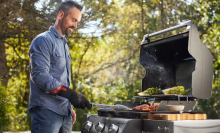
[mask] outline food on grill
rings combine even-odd
[[[152,106],[150,106],[147,104],[143,105],[142,105],[134,107],[132,110],[137,111],[156,111],[158,109],[158,105]]]
[[[153,106],[147,107],[142,109],[142,111],[157,111],[158,107],[158,105]]]
[[[182,95],[186,95],[192,90],[190,88],[186,90],[185,91],[185,87],[183,86],[174,86],[176,87],[171,87],[173,88],[163,90],[164,94],[175,94]]]
[[[137,111],[142,111],[143,108],[149,107],[149,105],[148,104],[144,104],[144,105],[137,106],[132,109],[132,110]]]
[[[153,88],[149,88],[142,92],[138,93],[139,96],[152,95],[162,94],[162,92],[161,88],[157,88],[156,86],[156,88],[152,87]]]
[[[137,94],[140,96],[149,96],[154,95],[161,94],[165,93],[163,94],[174,94],[183,95],[187,95],[191,90],[190,88],[186,90],[185,91],[185,87],[183,86],[176,86],[168,89],[162,90],[160,89],[162,88],[156,88],[158,87],[154,88],[154,87],[146,89],[146,90]]]

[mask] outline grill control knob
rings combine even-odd
[[[91,123],[93,122],[87,121],[86,121],[84,125],[84,127],[88,132],[90,130],[93,124]]]
[[[104,124],[103,124],[100,122],[98,122],[95,127],[95,128],[97,132],[97,133],[101,133],[102,132],[104,128]]]
[[[111,124],[111,126],[109,128],[108,133],[117,133],[119,128],[117,125],[113,124]]]

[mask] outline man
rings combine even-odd
[[[71,133],[72,125],[75,121],[76,117],[71,105],[71,104],[76,108],[85,109],[86,106],[89,110],[91,107],[88,100],[83,96],[75,92],[69,88],[71,79],[70,70],[71,60],[67,43],[65,36],[69,36],[77,26],[77,24],[81,19],[81,14],[82,6],[72,1],[66,1],[60,5],[54,26],[51,26],[49,30],[37,36],[33,41],[31,45],[29,50],[30,64],[30,92],[29,111],[31,116],[32,126],[31,132],[36,133]]]

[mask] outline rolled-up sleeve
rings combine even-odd
[[[55,89],[61,85],[58,81],[49,74],[50,64],[50,58],[52,51],[52,45],[50,45],[50,42],[45,38],[41,36],[33,40],[29,50],[30,66],[30,74],[32,82],[34,83],[40,88],[44,91],[47,92],[51,90]]]

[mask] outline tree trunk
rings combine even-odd
[[[30,73],[28,68],[29,64],[29,62],[25,62],[26,66],[25,75],[26,73],[28,82],[26,82],[25,93],[24,92],[23,103],[23,107],[29,108],[28,107],[29,98],[30,86],[30,82],[29,81],[30,77]]]
[[[141,10],[142,24],[142,29],[143,35],[145,35],[144,22],[144,8],[143,10],[144,1],[142,0],[141,6],[142,10]]]
[[[3,35],[3,26],[1,20],[0,22],[0,75],[1,81],[3,86],[7,86],[8,79],[9,75],[9,70],[7,64],[5,52],[4,38]]]
[[[164,24],[165,22],[164,19],[164,14],[165,16],[164,11],[164,9],[163,4],[164,6],[164,2],[165,1],[161,0],[161,27],[162,25],[161,30],[165,29],[164,28]]]

